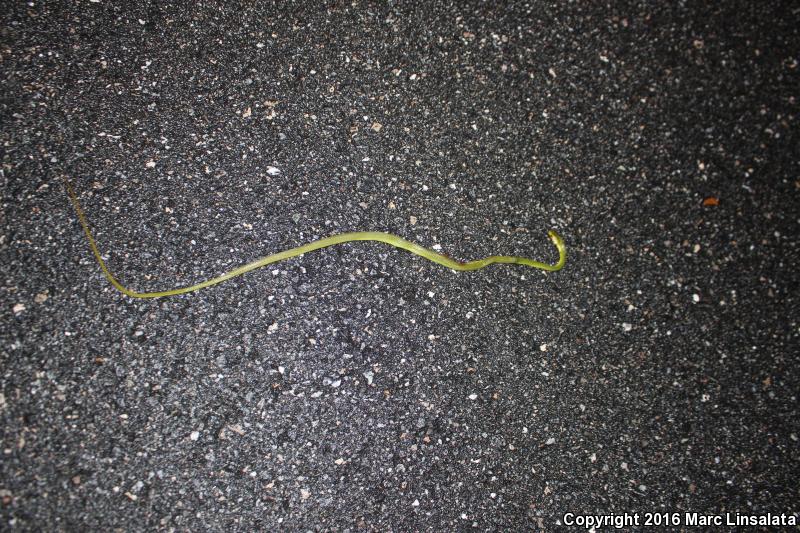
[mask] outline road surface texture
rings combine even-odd
[[[259,3],[86,2],[8,2],[2,16],[2,295],[0,529],[63,531],[445,530],[555,530],[564,525],[564,513],[799,513],[800,407],[798,259],[800,44],[797,4],[774,2],[596,4],[567,2],[305,2],[276,6]],[[571,255],[563,271],[549,274],[512,265],[459,274],[379,243],[353,243],[292,259],[198,293],[158,300],[131,300],[110,287],[93,259],[64,189],[62,177],[73,180],[112,272],[134,290],[162,290],[203,280],[259,257],[342,231],[385,230],[463,260],[504,253],[556,261],[546,230],[562,233]]]

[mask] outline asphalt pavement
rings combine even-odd
[[[18,531],[555,531],[585,517],[638,514],[642,531],[646,513],[677,513],[685,530],[688,515],[784,516],[783,531],[800,515],[799,166],[800,10],[795,2],[296,2],[87,2],[7,2],[0,17],[2,232],[0,236],[0,529]],[[465,261],[498,253],[556,261],[547,231],[554,228],[567,242],[569,262],[557,273],[501,265],[460,274],[378,243],[353,243],[304,255],[190,295],[137,301],[116,292],[96,265],[63,187],[64,176],[75,185],[109,268],[135,290],[162,290],[201,281],[259,257],[343,231],[387,231]]]

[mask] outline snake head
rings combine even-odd
[[[562,238],[553,230],[549,230],[548,235],[553,243],[556,247],[559,253],[559,261],[555,266],[554,270],[560,270],[566,262],[566,247],[564,242]]]

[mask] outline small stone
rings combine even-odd
[[[420,504],[418,499],[415,499],[413,503],[412,504],[413,507],[419,507]]]
[[[365,378],[367,381],[368,385],[372,385],[374,377],[374,373],[371,371],[367,371],[362,374]]]
[[[242,117],[245,118],[249,118],[252,114],[252,112],[251,107],[247,107],[242,114]]]
[[[190,435],[190,439],[193,441],[197,441],[198,440],[200,435],[198,431],[192,431]]]
[[[45,302],[48,298],[49,297],[47,291],[41,293],[39,293],[35,295],[34,300],[36,303],[40,304]]]
[[[546,343],[544,343],[539,346],[540,351],[545,352],[547,351],[548,347]]]
[[[268,334],[273,334],[278,329],[278,325],[277,322],[275,322],[268,326],[267,330],[268,332]]]
[[[546,445],[552,445],[556,443],[556,440],[553,436],[546,441]]]
[[[469,399],[474,401],[475,400],[478,398],[478,395],[474,393],[468,396]]]
[[[413,216],[410,216],[409,220],[411,225],[416,225],[417,221],[417,217]]]
[[[152,160],[151,160],[146,163],[146,168],[153,168],[156,166],[156,162]]]
[[[268,166],[266,172],[271,176],[275,176],[280,174],[282,172],[276,167],[272,166]]]
[[[17,315],[21,313],[26,310],[26,306],[21,303],[19,303],[14,305],[12,309],[13,309],[14,314]]]
[[[699,303],[700,301],[700,296],[697,294],[693,294],[692,297],[693,302],[695,303]]]
[[[378,131],[379,133],[383,126],[378,122],[374,122],[371,127],[371,129],[377,133]]]
[[[394,202],[392,201],[390,201],[388,205],[388,209],[393,210],[397,209],[396,208],[396,206]]]
[[[81,481],[81,477],[78,475],[71,477],[71,479],[72,483],[77,486],[78,485],[80,485]]]
[[[342,457],[338,458],[334,461],[335,463],[336,464],[340,466],[344,464],[345,462],[345,461]]]
[[[301,499],[304,501],[310,498],[311,494],[307,489],[301,489],[300,491]]]
[[[628,323],[624,323],[623,322],[622,327],[625,332],[628,332],[632,330],[632,324]]]

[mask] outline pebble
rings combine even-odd
[[[371,371],[364,371],[362,375],[364,376],[367,381],[367,385],[372,385],[374,377],[374,373]]]

